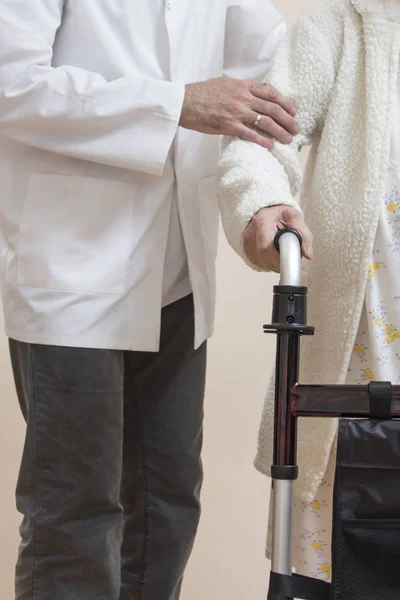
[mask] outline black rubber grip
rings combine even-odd
[[[271,468],[271,478],[275,480],[296,480],[298,477],[298,466],[282,466],[272,465]]]
[[[288,228],[284,228],[284,229],[279,230],[275,236],[274,243],[275,248],[279,253],[279,241],[282,236],[283,235],[287,233],[291,233],[295,235],[297,238],[299,242],[300,246],[302,246],[303,240],[301,234],[296,230]]]

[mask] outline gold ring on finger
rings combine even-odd
[[[258,127],[258,125],[259,125],[262,118],[262,115],[260,114],[258,114],[256,118],[254,123],[254,127]]]

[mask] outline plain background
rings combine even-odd
[[[204,454],[205,480],[203,491],[203,516],[197,540],[185,581],[182,600],[261,600],[266,598],[269,565],[264,556],[269,494],[268,480],[257,473],[252,466],[256,448],[258,427],[267,380],[274,360],[274,338],[262,334],[262,325],[270,320],[272,286],[275,281],[274,276],[253,273],[233,254],[221,234],[218,263],[219,281],[216,326],[215,336],[210,344],[206,409]],[[14,490],[24,435],[24,425],[18,409],[11,372],[6,338],[2,335],[0,339],[0,391],[2,406],[0,426],[0,469],[2,485],[0,500],[0,600],[13,600],[13,573],[18,541],[19,515],[15,512]],[[302,10],[312,4],[313,0],[275,0],[275,5],[290,24],[295,20]]]

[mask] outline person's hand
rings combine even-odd
[[[272,149],[274,145],[274,138],[283,144],[289,144],[299,132],[299,127],[295,119],[296,109],[291,101],[270,86],[246,80],[237,80],[226,78],[218,78],[186,85],[185,97],[180,121],[180,125],[184,128],[208,134],[236,136],[248,141],[254,142],[268,149]]]
[[[312,259],[312,253],[313,237],[304,220],[303,216],[297,209],[282,205],[273,207],[262,209],[252,220],[246,229],[244,235],[244,250],[249,260],[255,265],[265,271],[270,271],[279,272],[280,266],[279,255],[275,248],[274,243],[275,236],[278,230],[285,228],[289,228],[297,230],[301,235],[303,240],[302,251],[302,255],[309,260]]]

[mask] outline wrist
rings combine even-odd
[[[183,103],[181,113],[179,124],[182,127],[186,128],[190,128],[191,123],[193,120],[193,101],[194,93],[193,87],[197,84],[186,84],[185,87]]]

